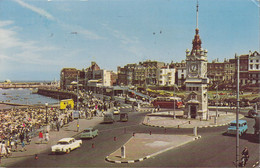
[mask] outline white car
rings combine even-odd
[[[60,139],[57,143],[58,144],[51,147],[52,153],[70,153],[70,151],[75,149],[81,146],[82,142],[82,140],[76,140],[73,138],[62,138],[64,139]]]

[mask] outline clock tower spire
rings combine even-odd
[[[189,117],[187,118],[199,118],[206,119],[208,99],[207,92],[208,81],[207,74],[207,50],[203,50],[201,46],[202,43],[199,35],[198,20],[198,0],[197,0],[196,11],[196,27],[195,31],[196,33],[192,42],[192,50],[187,49],[186,52],[186,69],[187,75],[185,83],[186,85],[186,104],[184,113]]]
[[[193,45],[192,50],[192,54],[197,52],[197,51],[201,49],[201,45],[202,43],[199,35],[198,20],[198,9],[199,7],[198,0],[197,0],[197,4],[196,9],[197,7],[196,14],[196,26],[195,33],[196,33],[192,42]]]

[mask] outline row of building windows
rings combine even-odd
[[[255,65],[256,69],[259,69],[259,64],[257,64]],[[250,69],[253,69],[253,65],[250,65]]]
[[[254,60],[250,60],[251,64],[253,61]],[[256,61],[257,62],[259,62],[258,58]]]
[[[199,87],[187,87],[187,90],[190,91],[199,91]]]

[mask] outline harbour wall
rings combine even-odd
[[[59,100],[66,99],[73,99],[75,103],[77,100],[77,96],[74,92],[64,91],[56,90],[44,89],[40,89],[39,87],[37,94],[39,94],[45,96],[51,97]]]

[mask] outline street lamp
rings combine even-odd
[[[46,124],[48,124],[48,119],[47,115],[48,103],[46,101],[45,105],[46,109]]]
[[[175,89],[176,87],[178,91],[179,90],[177,85],[175,84],[173,85],[174,89],[174,115],[175,117],[175,112],[176,108],[175,110],[176,106],[175,102],[176,103],[175,101],[178,99],[175,99],[176,95],[175,94]]]

